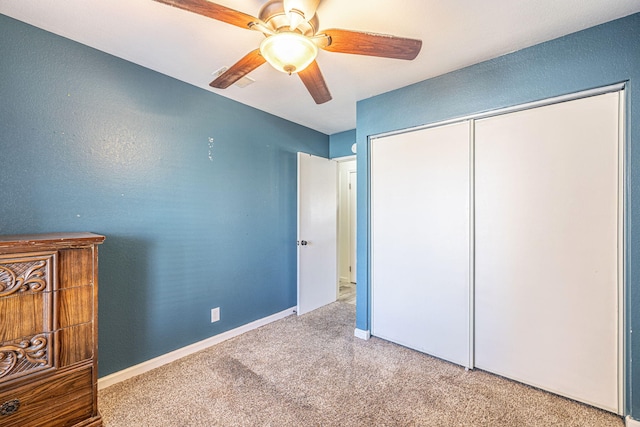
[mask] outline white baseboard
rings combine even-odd
[[[625,419],[625,423],[626,427],[640,427],[640,421],[634,420],[631,416],[627,416]]]
[[[214,336],[141,363],[98,379],[98,390],[102,389],[169,363],[191,354],[192,354],[249,331],[281,319],[286,317],[295,313],[297,308],[293,307],[288,309],[264,318],[260,319],[226,332]]]
[[[355,337],[365,340],[366,340],[370,339],[371,335],[369,330],[363,330],[356,328],[354,333]]]

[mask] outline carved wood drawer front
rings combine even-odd
[[[50,253],[0,255],[0,384],[28,374],[53,368],[54,343],[52,329],[53,292],[55,285],[55,277],[54,270],[56,254]]]
[[[0,385],[11,380],[33,373],[53,369],[52,340],[53,334],[39,334],[32,337],[4,343],[0,344]]]
[[[88,366],[71,372],[57,374],[45,380],[12,389],[14,390],[0,392],[0,426],[7,427],[37,427],[70,426],[93,416],[92,375],[92,368]]]

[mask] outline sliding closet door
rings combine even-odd
[[[374,335],[468,367],[470,350],[469,319],[469,197],[470,191],[469,122],[405,133],[373,140],[371,144],[371,225],[372,289],[372,331]]]
[[[475,128],[475,315],[475,363],[477,367],[612,411],[618,412],[618,161],[619,93],[602,95],[479,120]]]

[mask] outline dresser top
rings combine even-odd
[[[105,236],[87,232],[70,232],[68,233],[56,233],[36,234],[14,235],[0,235],[0,250],[5,249],[18,247],[25,248],[58,247],[71,247],[84,246],[103,243]]]

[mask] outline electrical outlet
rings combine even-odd
[[[211,324],[220,320],[220,308],[218,307],[216,308],[211,309]]]

